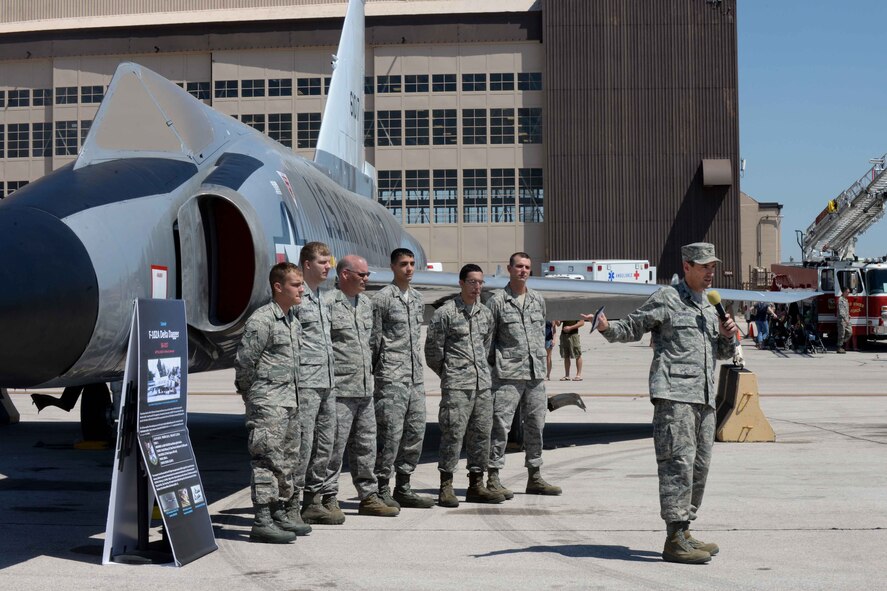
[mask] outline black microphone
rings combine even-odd
[[[715,308],[719,317],[720,317],[722,323],[726,322],[727,318],[726,312],[721,302],[721,296],[717,291],[713,290],[709,290],[707,293],[707,298],[710,304],[712,304]]]

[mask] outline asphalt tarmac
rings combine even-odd
[[[356,495],[347,473],[342,476],[340,502],[348,518],[343,526],[316,526],[311,535],[283,547],[248,542],[251,514],[242,401],[232,393],[232,371],[191,375],[189,428],[220,549],[184,567],[100,565],[114,453],[73,449],[79,434],[78,413],[49,408],[38,415],[26,391],[13,391],[12,398],[22,415],[20,424],[0,428],[0,588],[42,591],[182,588],[191,590],[416,589],[606,589],[807,590],[883,588],[887,562],[887,345],[848,354],[803,355],[746,349],[747,367],[756,373],[762,397],[761,405],[777,435],[776,443],[717,443],[704,503],[694,529],[698,538],[719,543],[721,551],[707,566],[664,564],[660,555],[665,536],[659,512],[646,380],[651,352],[647,344],[607,345],[599,335],[583,334],[584,359],[583,382],[559,381],[564,369],[556,351],[550,391],[581,393],[589,411],[567,406],[548,415],[543,475],[565,489],[561,497],[523,495],[526,476],[520,451],[509,454],[502,481],[517,492],[514,499],[500,505],[461,504],[457,509],[403,510],[397,518],[358,517]],[[428,375],[428,428],[424,455],[412,483],[422,492],[435,495],[439,477],[436,469],[438,380]],[[456,476],[457,493],[462,497],[467,483],[463,462]]]

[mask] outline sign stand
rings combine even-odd
[[[187,331],[184,302],[180,300],[136,300],[134,310],[124,378],[125,392],[119,413],[117,444],[103,556],[103,563],[150,564],[174,562],[179,567],[217,549],[205,496],[188,434],[187,423]],[[154,543],[149,540],[149,526],[155,499],[161,510],[163,539]]]
[[[14,424],[19,422],[20,416],[11,399],[6,388],[0,388],[0,425],[7,424]]]

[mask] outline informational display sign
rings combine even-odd
[[[181,566],[217,549],[202,484],[187,430],[187,331],[184,302],[177,300],[136,300],[124,384],[126,388],[119,421],[117,450],[105,546],[104,563],[115,562],[114,557],[147,551],[146,515],[150,514],[153,503],[143,504],[133,499],[150,497],[139,490],[141,480],[147,480],[158,503],[175,564]],[[141,479],[137,470],[139,457],[146,479]]]

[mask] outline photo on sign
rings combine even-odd
[[[194,503],[198,504],[204,501],[204,496],[200,485],[192,485],[191,488],[191,493]]]
[[[161,508],[163,512],[167,512],[177,510],[179,506],[177,501],[175,492],[170,491],[159,496],[159,500]]]
[[[153,445],[152,441],[144,441],[145,455],[151,464],[155,466],[159,464],[159,459],[155,449]]]
[[[147,400],[148,404],[179,399],[181,392],[181,359],[177,357],[161,359],[148,359],[147,364],[148,385]]]
[[[182,508],[187,507],[191,505],[189,490],[186,486],[177,491],[179,499],[179,503]]]

